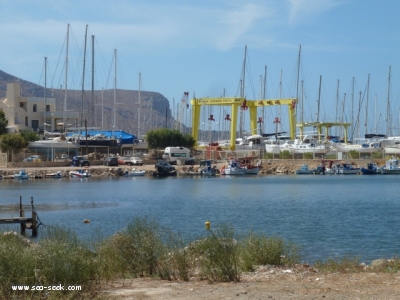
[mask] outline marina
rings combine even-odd
[[[238,235],[253,231],[272,236],[278,236],[293,242],[300,247],[303,261],[309,263],[332,257],[358,256],[362,261],[369,262],[380,257],[389,258],[399,255],[400,243],[400,202],[393,189],[398,183],[399,176],[335,176],[259,175],[257,176],[231,176],[201,177],[176,176],[163,178],[154,178],[150,176],[90,178],[75,179],[67,177],[57,180],[44,178],[39,180],[1,180],[2,197],[0,201],[0,218],[7,218],[17,215],[19,208],[15,201],[21,196],[24,200],[34,196],[36,209],[40,214],[41,220],[45,226],[56,225],[73,230],[81,238],[88,241],[101,237],[107,237],[123,229],[135,217],[152,217],[163,226],[181,234],[185,241],[194,240],[203,233],[205,220],[210,220],[212,230],[223,224],[229,224],[234,227]],[[3,225],[2,230],[13,229],[19,232],[13,225]],[[91,220],[89,225],[82,220]]]

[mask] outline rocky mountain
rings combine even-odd
[[[135,90],[127,90],[117,89],[115,93],[116,97],[114,99],[114,89],[104,90],[84,91],[82,96],[82,90],[67,90],[66,106],[68,111],[72,111],[83,112],[84,119],[87,120],[88,127],[96,127],[106,129],[113,129],[114,125],[116,129],[121,129],[127,132],[135,134],[139,131],[142,135],[150,129],[163,127],[174,128],[175,121],[171,115],[171,111],[169,101],[160,93],[148,91],[140,91],[140,123],[139,120],[139,91]],[[21,93],[23,97],[44,97],[44,87],[11,75],[0,70],[0,99],[6,96],[7,83],[17,82],[21,82]],[[55,97],[57,110],[64,110],[65,92],[63,89],[56,89],[46,88],[46,97]]]

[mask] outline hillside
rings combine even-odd
[[[100,127],[102,124],[102,114],[104,129],[112,129],[114,121],[114,90],[95,90],[92,97],[92,90],[84,91],[84,96],[82,100],[82,90],[68,90],[66,103],[67,109],[80,112],[83,108],[84,115],[88,121],[88,126]],[[156,92],[146,91],[140,91],[140,132],[144,133],[152,128],[168,126],[170,129],[175,122],[172,117],[169,102],[162,94]],[[130,133],[136,133],[138,126],[138,108],[139,92],[136,90],[128,90],[116,89],[116,111],[115,115],[116,127]],[[44,97],[44,87],[11,75],[0,70],[0,98],[5,97],[6,93],[7,83],[17,82],[21,82],[21,93],[23,97]],[[65,92],[61,89],[54,89],[46,88],[46,96],[56,98],[56,102],[57,110],[63,110],[64,106]]]

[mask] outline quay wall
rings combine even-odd
[[[62,171],[65,176],[69,176],[69,171],[79,169],[83,169],[83,167],[71,167],[69,163],[65,161],[63,162],[20,162],[8,163],[7,168],[0,168],[0,173],[6,178],[10,178],[20,169],[26,169],[30,176],[39,178],[44,176],[47,173],[58,171]],[[304,164],[308,164],[309,168],[312,169],[321,165],[321,160],[305,159],[265,159],[261,161],[262,167],[260,174],[293,174]],[[116,167],[103,166],[102,161],[91,161],[90,171],[93,177],[114,176],[118,176],[124,170],[128,170],[135,168],[145,170],[148,175],[151,175],[155,168],[154,169],[155,160],[148,161],[147,159],[142,166],[120,166]],[[357,167],[365,167],[369,161],[364,159],[346,160],[346,162],[350,163]],[[189,166],[181,166],[175,166],[178,172],[185,172]],[[227,162],[217,161],[213,164],[219,169]],[[383,159],[373,160],[380,166],[385,165],[385,160]],[[194,169],[198,168],[198,165],[194,165]]]

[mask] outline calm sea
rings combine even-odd
[[[159,179],[144,177],[140,178],[40,179],[24,181],[12,180],[4,180],[0,182],[0,217],[17,216],[20,195],[25,205],[29,204],[32,196],[40,219],[46,225],[60,225],[73,230],[83,239],[91,239],[95,233],[106,237],[125,228],[127,223],[136,216],[155,217],[161,225],[178,232],[187,239],[195,238],[204,234],[204,222],[210,220],[212,230],[225,223],[232,225],[239,234],[246,233],[251,230],[269,235],[279,236],[300,246],[304,262],[312,263],[319,259],[323,260],[331,257],[356,256],[367,263],[376,258],[390,258],[400,254],[400,199],[398,191],[400,176],[328,175],[324,176],[302,175],[277,176],[266,176],[199,178],[169,178]],[[89,219],[92,223],[84,224],[82,219]],[[5,224],[0,230],[6,230]]]

